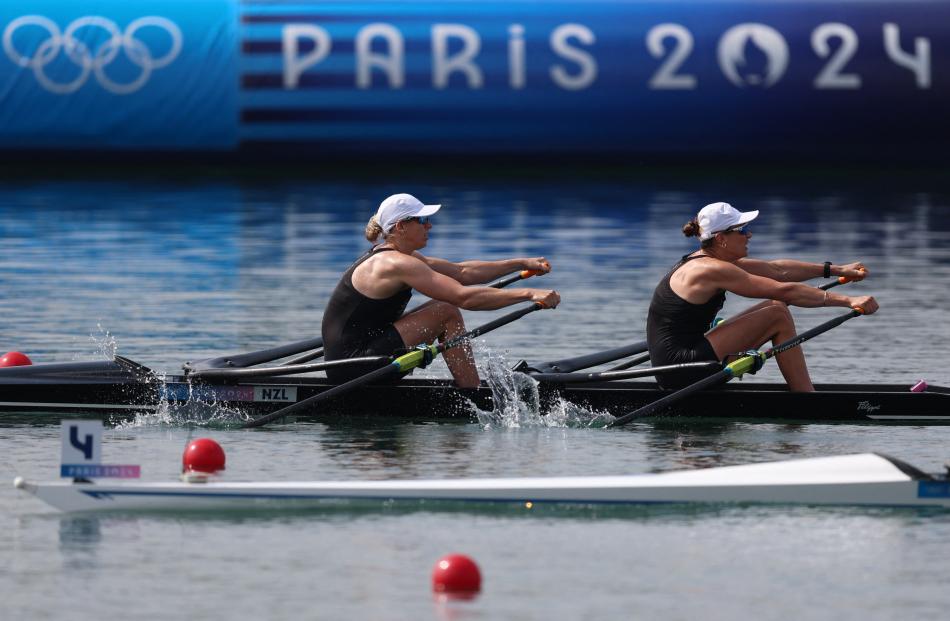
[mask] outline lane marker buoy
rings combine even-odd
[[[187,445],[182,458],[182,471],[187,474],[193,472],[209,474],[215,474],[219,471],[225,469],[225,454],[222,448],[215,440],[208,438],[199,438],[192,441]]]
[[[438,593],[475,593],[481,590],[481,575],[478,567],[472,559],[462,554],[449,554],[439,559],[433,569],[432,576],[432,586],[434,591]]]
[[[22,353],[15,351],[11,351],[0,357],[0,367],[28,366],[33,364],[29,357]]]

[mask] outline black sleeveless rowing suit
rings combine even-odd
[[[673,273],[688,261],[706,256],[702,255],[687,256],[683,257],[657,285],[649,309],[647,324],[647,335],[651,364],[657,366],[694,362],[718,360],[714,350],[705,336],[725,300],[725,290],[719,290],[704,304],[693,304],[683,299],[672,290],[670,283]],[[672,390],[684,387],[714,373],[715,369],[708,371],[684,371],[658,375],[656,379],[661,388]]]
[[[405,352],[406,347],[393,323],[401,317],[412,294],[412,290],[407,288],[390,297],[382,299],[372,299],[358,292],[352,284],[352,276],[355,269],[378,252],[395,251],[391,248],[370,249],[346,270],[332,294],[324,312],[322,324],[322,334],[324,342],[324,359],[328,361],[357,357],[387,355]],[[384,365],[384,363],[330,368],[326,371],[328,378],[335,382],[342,382],[365,374]]]

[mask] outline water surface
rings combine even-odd
[[[641,340],[651,290],[673,262],[695,246],[678,229],[705,202],[728,200],[740,209],[761,209],[750,244],[755,257],[867,263],[870,279],[838,290],[875,294],[883,310],[848,322],[805,346],[814,380],[950,384],[947,364],[950,260],[950,193],[923,183],[902,183],[890,190],[870,181],[812,185],[794,177],[772,185],[714,178],[695,183],[669,175],[660,180],[611,178],[491,182],[481,179],[395,185],[355,180],[278,181],[103,179],[93,181],[7,180],[0,188],[0,349],[24,351],[37,363],[102,358],[115,351],[160,371],[176,372],[184,361],[312,337],[318,333],[323,305],[343,269],[363,250],[362,228],[381,197],[402,190],[445,206],[434,221],[428,253],[454,260],[544,255],[555,270],[535,283],[561,291],[564,302],[557,310],[534,313],[483,338],[478,345],[481,359],[544,361]],[[744,507],[451,511],[392,508],[371,511],[224,516],[62,516],[12,489],[11,478],[53,479],[59,463],[59,426],[0,423],[0,617],[98,619],[122,609],[130,618],[161,619],[187,611],[190,618],[565,619],[630,617],[699,618],[943,618],[949,601],[950,514],[923,511]],[[424,424],[364,419],[275,426],[258,431],[202,429],[144,419],[105,433],[105,461],[141,464],[144,480],[173,479],[188,438],[209,434],[228,451],[228,480],[354,479],[638,473],[879,450],[935,472],[950,454],[950,427],[660,422],[607,431],[576,424],[552,427],[526,418],[512,424]],[[473,602],[438,602],[429,594],[429,573],[438,556],[459,550],[481,564],[486,588]],[[795,309],[795,318],[803,329],[837,315],[842,309]],[[746,382],[779,380],[774,363]],[[751,302],[730,296],[723,314],[727,317]],[[472,327],[500,313],[465,313]],[[445,376],[445,367],[437,362],[424,375]]]

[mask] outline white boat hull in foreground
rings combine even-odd
[[[876,453],[816,458],[645,475],[470,479],[322,482],[298,482],[114,483],[110,484],[60,482],[33,484],[17,478],[15,485],[62,511],[176,511],[210,509],[251,509],[286,506],[297,507],[344,501],[436,501],[484,503],[642,504],[659,503],[753,503],[919,507],[950,507],[950,483],[945,476],[930,476],[898,461]]]

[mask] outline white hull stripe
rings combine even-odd
[[[866,415],[868,419],[881,420],[950,420],[950,415],[926,415],[904,414],[898,414],[894,415]]]

